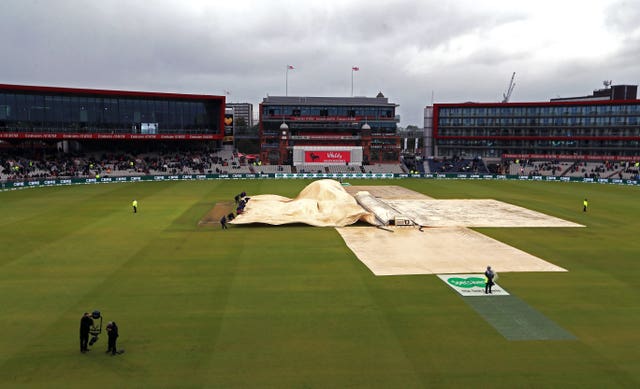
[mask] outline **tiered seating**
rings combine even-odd
[[[370,173],[374,174],[383,173],[389,173],[400,174],[404,173],[400,165],[390,164],[375,164],[371,165],[367,165],[363,166],[364,173]]]
[[[361,168],[358,166],[336,165],[328,165],[326,171],[327,169],[329,173],[340,173],[344,174],[351,173],[361,173]]]
[[[427,161],[429,165],[428,170],[433,173],[490,173],[482,159],[464,159],[454,158],[452,159],[445,159],[441,160],[431,159]]]
[[[282,173],[291,173],[291,166],[289,165],[261,165],[259,166],[253,166],[253,169],[255,173],[271,174]]]
[[[326,173],[325,167],[320,165],[300,165],[296,167],[297,173]]]

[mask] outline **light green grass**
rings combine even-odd
[[[568,269],[569,273],[502,273],[499,284],[576,336],[576,341],[508,341],[435,276],[376,277],[349,251],[335,229],[302,226],[232,226],[226,232],[214,227],[197,227],[197,222],[217,201],[230,201],[236,193],[295,195],[310,181],[298,180],[159,182],[45,188],[0,193],[0,387],[169,387],[173,388],[216,387],[464,387],[630,387],[640,387],[640,294],[638,290],[640,250],[640,188],[594,184],[500,181],[404,180],[350,181],[352,185],[401,185],[437,198],[493,198],[580,223],[587,228],[483,228],[481,232]],[[79,352],[78,327],[82,312],[100,309],[106,319],[118,322],[121,333],[119,344],[127,353],[115,357],[105,354],[106,335],[85,356]],[[133,215],[129,205],[135,197],[139,202],[139,214]],[[589,197],[590,212],[582,213],[582,198]],[[490,253],[478,253],[490,263]]]

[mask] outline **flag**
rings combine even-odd
[[[352,69],[354,71],[359,71],[359,67],[357,66],[353,66]]]
[[[292,70],[295,69],[293,65],[288,65],[288,69]]]

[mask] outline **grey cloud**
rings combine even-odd
[[[632,32],[638,29],[640,17],[640,2],[629,0],[619,0],[608,6],[603,16],[605,21],[606,26],[614,31],[624,33]]]
[[[374,95],[380,90],[393,102],[398,103],[403,125],[422,124],[422,108],[431,102],[431,90],[435,91],[436,101],[495,101],[500,98],[513,71],[518,71],[514,100],[545,100],[557,94],[586,94],[604,78],[631,78],[640,52],[640,42],[624,35],[635,26],[626,15],[637,15],[638,7],[632,2],[619,2],[626,12],[612,6],[606,16],[624,41],[623,51],[614,57],[592,62],[563,63],[564,59],[553,59],[535,69],[528,63],[530,53],[484,43],[467,56],[441,68],[435,63],[425,63],[427,68],[413,71],[409,55],[414,52],[429,58],[458,37],[473,34],[485,43],[493,28],[525,20],[528,16],[514,7],[490,8],[483,4],[446,1],[347,1],[326,6],[323,2],[254,2],[244,18],[241,13],[222,12],[217,2],[192,3],[175,1],[83,1],[5,0],[0,3],[0,45],[3,49],[0,83],[6,83],[222,94],[224,90],[232,90],[231,100],[258,103],[267,94],[284,95],[285,65],[290,64],[297,66],[289,75],[289,93],[304,95],[350,95],[351,66],[360,66],[361,70],[355,74],[354,90],[357,95]],[[247,5],[247,1],[238,1],[238,6]]]

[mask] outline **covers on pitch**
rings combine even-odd
[[[340,227],[350,225],[362,220],[375,225],[375,216],[361,207],[351,195],[347,193],[340,183],[334,180],[324,179],[313,182],[303,189],[296,198],[292,199],[276,195],[251,195],[243,213],[237,216],[231,223],[236,224],[262,223],[274,225],[279,225],[293,223],[301,223],[323,227]]]

